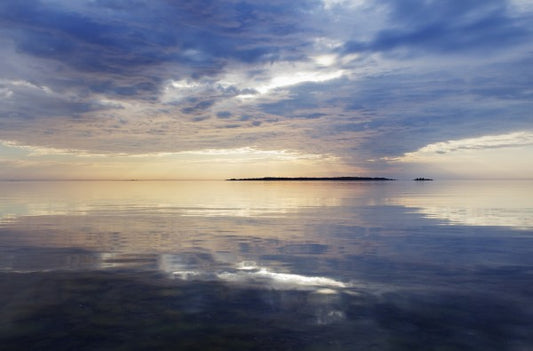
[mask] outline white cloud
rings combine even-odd
[[[323,82],[339,78],[347,73],[343,70],[335,66],[336,56],[324,54],[324,55],[313,56],[313,61],[291,62],[278,62],[260,67],[251,67],[247,70],[242,70],[242,67],[236,67],[227,71],[218,83],[223,87],[233,86],[257,92],[259,94],[243,94],[237,96],[240,98],[260,97],[262,95],[271,94],[278,89],[291,87],[299,84],[311,82]]]
[[[35,84],[34,83],[23,80],[12,80],[0,79],[0,84],[11,85],[9,86],[16,87],[20,87],[33,89],[35,90],[39,90],[46,93],[47,94],[52,94],[53,92],[48,86]]]
[[[320,55],[313,57],[314,60],[318,65],[323,66],[329,66],[333,65],[336,61],[337,58],[336,55]]]
[[[340,48],[344,45],[344,41],[340,40],[336,38],[328,37],[318,37],[314,38],[314,44],[315,48],[319,51],[324,51],[328,52],[329,51]]]
[[[533,2],[530,0],[511,0],[509,1],[510,5],[510,9],[517,13],[529,12],[533,12]]]
[[[480,137],[455,140],[449,140],[444,142],[440,142],[427,145],[413,152],[407,153],[398,158],[383,158],[386,160],[391,160],[403,162],[412,162],[432,156],[442,154],[447,154],[465,150],[480,150],[500,148],[520,147],[533,145],[533,132],[527,131],[521,131],[506,134],[496,135],[489,135]]]
[[[13,91],[6,88],[0,88],[0,96],[4,98],[9,98],[13,95]]]
[[[267,93],[272,90],[276,89],[295,85],[308,82],[324,82],[330,80],[339,78],[343,75],[344,71],[342,70],[335,70],[337,71],[323,73],[321,72],[309,71],[305,71],[295,72],[291,74],[284,74],[272,77],[269,83],[262,85],[258,86],[256,90],[263,94]]]
[[[27,152],[27,156],[33,157],[44,156],[51,156],[66,155],[70,156],[91,157],[103,156],[103,154],[90,153],[90,152],[83,150],[71,149],[67,149],[48,147],[28,145],[21,144],[15,141],[5,140],[0,140],[0,145],[6,148],[11,149],[23,151]]]
[[[169,80],[165,86],[161,95],[160,100],[163,103],[175,103],[180,101],[187,97],[192,95],[201,93],[213,87],[207,82],[184,80],[174,81],[176,80]]]
[[[323,0],[323,5],[326,10],[330,10],[336,7],[355,7],[362,6],[368,1],[364,0]]]
[[[226,149],[210,149],[190,151],[185,151],[177,154],[185,155],[206,156],[210,156],[219,158],[222,157],[227,161],[235,160],[236,161],[255,161],[263,159],[282,161],[313,160],[323,159],[334,160],[338,158],[332,155],[312,154],[306,154],[283,149],[281,150],[262,150],[251,147],[242,147],[244,148]]]

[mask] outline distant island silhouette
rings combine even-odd
[[[413,179],[415,181],[432,181],[434,180],[430,178],[426,178],[421,177]]]
[[[235,178],[225,179],[228,181],[392,181],[396,179],[385,178],[383,177],[361,177],[345,176],[343,177],[272,177],[250,178]]]

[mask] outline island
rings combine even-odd
[[[432,181],[434,180],[430,178],[426,178],[421,177],[413,179],[415,181]]]
[[[251,178],[235,178],[225,179],[228,181],[394,181],[395,179],[386,178],[382,177],[362,177],[344,176],[342,177],[273,177]]]

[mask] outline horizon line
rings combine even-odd
[[[137,182],[160,181],[217,181],[240,180],[246,180],[248,179],[268,181],[270,179],[275,179],[279,178],[284,179],[316,179],[318,180],[330,178],[385,178],[383,177],[355,176],[312,177],[291,177],[279,176],[273,177],[269,176],[267,177],[223,178],[129,178],[125,179],[113,178],[26,178],[22,179],[8,178],[0,178],[0,182],[66,182],[70,181],[75,182],[102,182],[106,181],[121,182]],[[479,180],[500,180],[533,181],[533,177],[527,178],[506,178],[502,177],[490,178],[453,177],[445,177],[439,178],[433,177],[430,179],[443,181],[452,180],[470,180],[474,181]],[[414,181],[417,177],[405,178],[388,178],[388,180],[399,180]]]

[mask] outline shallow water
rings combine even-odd
[[[533,181],[336,182],[250,182],[197,181],[163,182],[134,181],[130,182],[0,182],[0,345],[10,350],[135,349],[242,350],[533,350]]]

